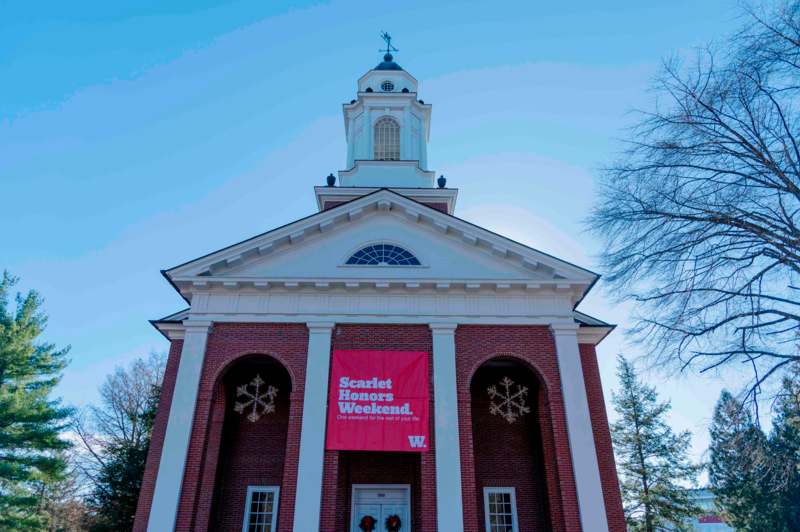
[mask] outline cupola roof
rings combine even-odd
[[[392,54],[387,52],[383,57],[383,61],[376,66],[373,70],[390,70],[399,71],[403,70],[401,66],[394,62]]]

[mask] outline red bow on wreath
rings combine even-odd
[[[386,529],[390,532],[395,532],[399,531],[402,525],[401,519],[398,515],[394,514],[387,517],[385,523]]]
[[[367,532],[371,532],[375,530],[375,526],[377,522],[375,518],[370,515],[366,515],[362,517],[359,523],[359,527],[362,531]]]

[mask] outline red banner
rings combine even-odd
[[[382,351],[353,351],[335,350],[333,354],[329,397],[326,448],[334,450],[402,451],[423,452],[428,451],[429,433],[428,411],[429,403],[429,389],[428,352]]]

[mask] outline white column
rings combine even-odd
[[[162,532],[168,530],[174,530],[187,454],[192,428],[200,378],[203,366],[208,335],[213,322],[203,321],[184,320],[185,334],[168,419],[148,522],[148,532]]]
[[[568,432],[582,528],[585,532],[589,531],[608,532],[608,527],[600,474],[583,373],[577,337],[578,325],[573,322],[557,322],[550,325],[555,339]]]
[[[447,522],[446,529],[450,532],[463,532],[463,510],[461,480],[460,444],[459,433],[456,370],[454,334],[457,324],[430,324],[432,332],[433,361],[436,477],[437,521],[441,530]]]
[[[414,157],[413,148],[411,144],[412,136],[411,132],[412,130],[410,106],[406,105],[403,111],[403,115],[401,127],[401,133],[400,156],[401,160],[412,160]]]
[[[331,331],[335,324],[326,322],[320,323],[308,323],[309,334],[300,443],[293,530],[298,532],[319,530],[325,441],[331,340]]]

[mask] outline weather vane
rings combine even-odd
[[[380,51],[389,54],[394,51],[395,52],[400,51],[391,44],[392,37],[387,32],[383,31],[381,33],[381,38],[385,41],[386,45],[386,50],[381,49]]]

